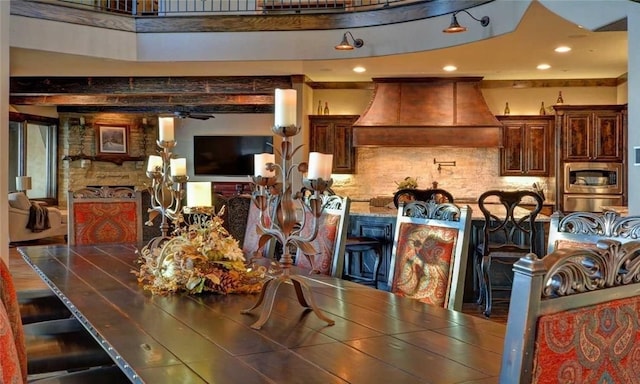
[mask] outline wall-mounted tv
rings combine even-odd
[[[201,175],[224,176],[245,176],[254,174],[254,154],[261,153],[273,153],[273,136],[194,136],[194,175]]]

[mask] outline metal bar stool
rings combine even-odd
[[[366,237],[348,237],[345,246],[345,264],[343,278],[358,283],[366,285],[370,285],[377,289],[378,275],[382,257],[382,244],[380,240]],[[357,275],[353,273],[352,266],[355,261],[356,255],[359,255],[360,267],[364,264],[363,259],[364,255],[371,252],[375,254],[374,264],[371,279],[362,275],[362,268],[357,268],[361,273]]]

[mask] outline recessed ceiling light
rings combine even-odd
[[[552,67],[548,64],[539,64],[537,67],[537,69],[542,70],[546,70],[551,68]]]
[[[443,70],[448,72],[452,72],[457,70],[457,67],[453,65],[447,65],[443,67]]]
[[[366,68],[365,68],[361,66],[357,66],[353,68],[353,71],[357,73],[362,73],[366,71]]]
[[[558,53],[565,53],[571,51],[571,47],[565,46],[558,46],[554,51]]]

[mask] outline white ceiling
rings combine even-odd
[[[514,32],[481,41],[448,48],[422,52],[379,57],[332,60],[259,62],[253,61],[231,62],[173,62],[153,63],[129,62],[17,48],[11,48],[11,75],[18,76],[154,76],[225,75],[275,75],[304,74],[314,81],[367,81],[375,77],[424,76],[481,76],[486,80],[572,79],[616,78],[627,73],[627,31],[591,32],[561,18],[537,2],[533,2]],[[572,47],[571,52],[564,54],[555,53],[553,49],[560,44]],[[461,14],[458,19],[462,25],[470,25],[476,22]],[[447,73],[442,70],[443,65],[457,65],[458,72]],[[364,74],[353,73],[351,69],[360,64],[368,69]],[[550,69],[543,71],[537,70],[536,66],[542,62],[552,65]]]

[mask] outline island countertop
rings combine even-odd
[[[397,214],[397,209],[387,207],[389,206],[382,207],[372,206],[367,202],[355,201],[357,202],[351,202],[349,215],[358,216],[387,217],[395,217]],[[457,205],[461,206],[468,205],[471,209],[472,220],[484,220],[484,217],[477,204],[466,204],[462,203]],[[549,222],[550,217],[539,213],[536,220],[543,222]],[[526,209],[520,208],[523,213]],[[516,209],[516,214],[519,212]],[[495,206],[498,207],[497,203]]]

